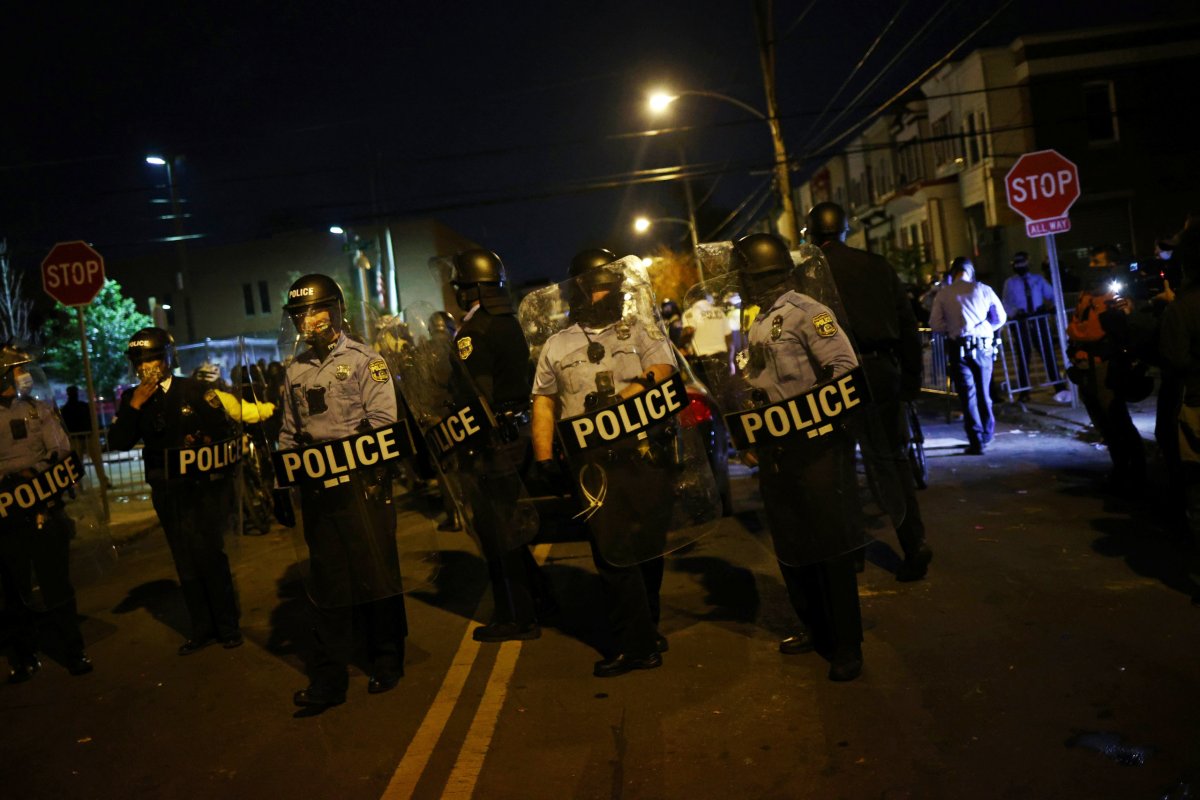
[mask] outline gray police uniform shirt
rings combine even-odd
[[[930,319],[930,328],[935,333],[942,333],[954,339],[965,337],[992,338],[993,332],[1003,327],[1008,318],[1003,305],[992,289],[986,284],[963,280],[958,280],[940,289],[935,298]]]
[[[561,418],[565,419],[584,413],[586,396],[597,391],[597,377],[603,384],[606,376],[601,373],[610,373],[614,394],[619,394],[654,364],[676,364],[670,342],[659,330],[649,328],[637,319],[626,319],[597,330],[588,329],[586,335],[581,325],[575,324],[551,336],[542,348],[536,369],[532,394],[557,397],[561,404]],[[604,346],[605,354],[600,363],[592,363],[587,356],[588,345],[593,342]],[[656,381],[662,381],[667,375],[654,375]]]
[[[27,398],[13,398],[11,404],[0,403],[0,477],[31,468],[41,472],[49,466],[53,455],[64,456],[71,451],[69,439],[53,407],[44,402]]]
[[[744,367],[746,378],[751,385],[765,392],[770,402],[782,401],[807,391],[817,384],[846,374],[859,364],[849,339],[837,324],[836,317],[830,309],[807,295],[792,290],[781,295],[769,309],[759,313],[749,328],[748,339],[750,349],[760,348],[764,358],[761,366],[751,362]]]
[[[298,446],[297,435],[303,431],[314,442],[336,440],[397,422],[397,401],[390,372],[383,358],[367,346],[341,334],[338,342],[323,361],[311,349],[301,352],[287,368],[280,446],[284,450]]]

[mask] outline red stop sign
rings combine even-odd
[[[91,302],[105,283],[104,257],[83,241],[57,243],[42,262],[41,270],[44,292],[65,306],[84,306]]]
[[[1077,166],[1053,149],[1022,154],[1005,177],[1008,206],[1027,219],[1027,230],[1032,235],[1063,232],[1071,227],[1066,213],[1081,194]]]

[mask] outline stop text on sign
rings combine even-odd
[[[98,280],[103,274],[103,265],[99,259],[90,259],[54,264],[46,264],[45,269],[45,283],[47,289],[65,288],[75,286],[89,285]]]
[[[1069,170],[1064,169],[1051,173],[1044,173],[1022,177],[1014,177],[1010,179],[1011,195],[1011,201],[1019,203],[1065,196],[1075,190],[1071,187],[1075,181],[1074,174]]]

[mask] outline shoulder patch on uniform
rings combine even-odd
[[[222,405],[221,401],[215,389],[210,389],[205,392],[204,397],[205,401],[214,409],[220,409]]]
[[[372,360],[369,364],[369,368],[372,379],[377,382],[387,382],[390,378],[389,370],[384,359],[380,358]]]
[[[459,356],[461,360],[467,360],[473,352],[473,347],[472,338],[469,336],[462,336],[457,341],[457,345]]]
[[[831,337],[837,334],[838,331],[832,315],[826,312],[822,312],[812,316],[812,322],[819,336],[824,337]]]

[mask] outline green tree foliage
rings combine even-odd
[[[129,338],[140,329],[154,324],[151,317],[138,311],[133,300],[123,296],[118,282],[109,279],[85,312],[85,326],[96,393],[109,397],[114,396],[116,386],[124,382],[128,373],[125,352]],[[85,380],[75,310],[56,303],[53,317],[47,327],[47,343],[43,364],[49,375],[61,382],[83,386]]]

